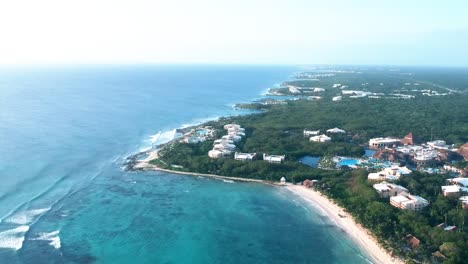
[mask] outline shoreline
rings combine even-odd
[[[357,246],[361,250],[369,257],[372,263],[390,263],[403,264],[404,262],[397,257],[393,257],[384,249],[380,245],[370,232],[355,221],[352,216],[326,196],[315,190],[299,185],[288,184],[284,185],[273,182],[255,179],[243,178],[200,173],[179,171],[167,169],[163,169],[149,163],[149,161],[157,157],[157,149],[148,153],[148,157],[142,160],[136,160],[131,170],[138,171],[158,171],[172,174],[190,176],[200,176],[204,177],[224,180],[245,182],[258,183],[283,187],[293,195],[299,196],[307,205],[311,206],[323,214],[335,225],[346,232],[346,233]]]
[[[404,262],[397,257],[393,257],[384,249],[380,245],[370,232],[354,220],[352,216],[344,211],[344,208],[340,207],[327,197],[319,192],[301,185],[291,185],[293,184],[285,186],[285,188],[292,193],[300,197],[309,205],[321,212],[338,227],[345,231],[361,250],[365,252],[373,263],[392,263],[403,264]]]
[[[153,150],[148,153],[148,157],[142,160],[136,160],[135,163],[130,165],[131,166],[130,171],[157,171],[164,172],[181,175],[192,176],[199,176],[218,179],[227,180],[246,182],[252,182],[275,185],[274,183],[258,179],[244,178],[235,177],[210,174],[199,173],[191,172],[180,171],[168,169],[164,169],[151,164],[149,162],[154,159],[158,158],[157,150]]]

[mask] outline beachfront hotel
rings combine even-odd
[[[425,199],[421,197],[416,195],[412,195],[404,193],[399,194],[401,195],[394,196],[390,198],[390,204],[395,207],[401,209],[406,210],[417,211],[415,212],[420,211],[424,208],[429,205],[429,202]]]
[[[402,193],[408,193],[409,191],[405,187],[398,185],[390,183],[384,181],[380,183],[372,185],[374,186],[372,187],[376,190],[380,197],[385,198],[396,196],[401,194]]]

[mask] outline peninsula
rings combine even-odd
[[[434,81],[430,72],[411,73],[403,69],[374,69],[369,67],[358,69],[317,69],[296,74],[293,78],[270,90],[265,99],[236,106],[261,111],[254,114],[223,118],[181,130],[173,140],[150,151],[135,155],[126,162],[130,170],[159,170],[190,175],[201,175],[223,179],[270,183],[283,186],[323,212],[349,235],[378,263],[389,263],[429,261],[437,263],[460,263],[467,259],[468,234],[464,226],[468,215],[468,182],[465,177],[468,170],[468,112],[465,105],[468,100],[467,80],[448,74]]]

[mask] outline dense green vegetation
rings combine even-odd
[[[464,225],[468,220],[468,211],[461,209],[457,199],[450,199],[443,197],[440,193],[440,186],[444,184],[446,176],[437,174],[426,174],[414,172],[411,176],[405,177],[398,183],[406,187],[412,192],[427,198],[432,204],[420,213],[396,209],[389,204],[388,199],[379,198],[377,194],[372,188],[371,183],[366,180],[367,172],[362,170],[353,171],[339,172],[335,174],[322,174],[317,177],[321,184],[318,188],[346,209],[361,224],[372,231],[383,246],[398,255],[406,256],[409,262],[416,260],[430,262],[437,260],[431,255],[435,252],[439,251],[448,258],[438,260],[444,263],[465,263],[468,256],[468,233]],[[417,248],[411,249],[404,238],[408,234],[412,234],[420,240],[422,244]],[[448,232],[436,226],[445,222],[449,225],[454,225],[459,228],[455,231]]]
[[[244,177],[277,181],[284,176],[288,181],[299,182],[308,179],[316,179],[320,182],[316,187],[333,199],[353,215],[357,221],[372,231],[384,246],[397,254],[406,256],[410,260],[437,261],[447,263],[464,263],[468,258],[468,233],[464,225],[468,218],[467,210],[462,210],[457,199],[449,199],[442,196],[440,186],[444,185],[447,175],[421,173],[417,172],[402,178],[400,184],[408,188],[410,192],[422,196],[430,201],[431,205],[422,212],[418,213],[398,210],[390,205],[387,199],[379,198],[367,178],[367,170],[325,170],[308,167],[296,161],[306,155],[328,157],[336,155],[361,157],[368,140],[373,137],[390,136],[402,137],[410,132],[423,140],[442,139],[448,143],[460,145],[468,141],[468,113],[467,109],[468,95],[461,93],[442,97],[430,97],[420,96],[410,100],[357,98],[353,99],[345,98],[337,103],[330,100],[309,101],[305,100],[291,101],[286,105],[269,105],[265,107],[256,103],[251,109],[269,110],[263,113],[226,118],[207,123],[217,129],[218,138],[225,133],[221,126],[228,123],[237,123],[246,129],[246,137],[236,145],[239,151],[253,153],[286,154],[286,161],[281,164],[270,164],[261,160],[247,162],[237,161],[232,158],[218,159],[210,159],[206,154],[212,147],[214,141],[191,145],[177,142],[166,146],[160,151],[161,160],[153,161],[156,165],[172,169],[171,165],[180,165],[179,170],[239,177]],[[386,78],[402,83],[415,80],[419,75],[398,79],[396,73],[368,75],[366,79],[360,74],[344,74],[329,80],[330,84],[336,82],[359,85],[364,82],[373,87],[381,88],[379,83]],[[314,143],[303,137],[303,129],[324,131],[337,126],[349,132],[344,135],[334,135],[331,143]],[[404,238],[409,233],[421,240],[421,246],[414,249],[409,248]],[[443,222],[459,227],[456,231],[448,232],[436,226]],[[431,255],[438,250],[447,258],[436,258]],[[466,162],[458,161],[459,166],[466,167]]]

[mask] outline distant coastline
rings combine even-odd
[[[296,195],[301,197],[304,203],[315,208],[319,212],[324,213],[326,217],[338,227],[345,231],[361,250],[363,250],[374,263],[405,263],[398,259],[392,256],[380,246],[369,230],[364,228],[354,220],[352,216],[345,212],[345,209],[339,206],[329,198],[317,191],[300,186],[294,185],[290,183],[282,184],[276,181],[270,181],[257,179],[218,175],[209,173],[203,173],[162,168],[151,163],[153,161],[159,158],[157,150],[173,143],[177,139],[174,139],[154,148],[141,152],[127,158],[125,165],[126,169],[133,171],[154,171],[180,175],[200,177],[205,177],[227,181],[238,181],[243,182],[258,183],[287,189],[291,195]],[[254,115],[267,112],[271,106],[280,105],[286,105],[288,100],[263,98],[250,103],[232,105],[234,108],[254,110],[258,112],[249,113],[246,115]],[[187,132],[194,128],[205,125],[210,120],[205,120],[207,121],[197,125],[184,126],[175,130],[179,132]],[[284,95],[279,93],[272,93],[270,87],[264,96],[273,96]],[[145,155],[147,157],[142,159]]]
[[[443,119],[447,116],[453,116],[452,125],[463,121],[464,115],[461,107],[466,91],[447,90],[431,84],[423,84],[442,90],[428,92],[427,88],[417,82],[405,82],[398,74],[397,83],[404,82],[404,86],[413,87],[387,93],[382,92],[392,85],[378,83],[371,89],[368,83],[362,83],[363,90],[342,90],[349,86],[338,83],[335,79],[324,88],[318,87],[315,80],[294,80],[283,83],[281,88],[273,88],[282,91],[280,95],[273,93],[266,95],[278,98],[264,98],[248,104],[239,104],[234,107],[258,111],[241,116],[223,117],[195,126],[178,129],[184,133],[184,138],[176,138],[155,148],[129,157],[125,163],[126,169],[136,171],[159,171],[176,174],[207,177],[229,181],[241,181],[283,186],[293,194],[302,197],[306,203],[324,213],[328,219],[345,231],[375,263],[403,263],[402,258],[415,260],[408,252],[412,251],[405,243],[404,236],[412,236],[407,229],[396,235],[389,233],[400,228],[394,219],[385,231],[378,230],[374,224],[381,216],[368,220],[356,206],[367,207],[355,201],[362,199],[397,219],[402,214],[377,195],[367,180],[367,173],[376,171],[379,167],[360,167],[335,161],[336,157],[363,157],[369,139],[383,134],[401,137],[400,133],[417,132],[425,138],[432,138],[432,130],[424,128],[434,120]],[[443,109],[438,116],[413,116],[413,121],[399,118],[409,112],[419,113],[418,104]],[[448,131],[442,130],[437,131],[458,144],[466,139],[463,129]],[[297,161],[305,155],[320,156],[323,162],[313,169]],[[278,184],[285,176],[289,182],[300,184],[304,181],[313,179],[321,184],[312,188],[290,184]],[[306,133],[320,133],[321,130],[326,141],[307,139]],[[217,150],[217,156],[211,155],[209,150],[217,148],[221,142],[229,150],[225,152]],[[265,159],[265,152],[282,159],[275,162]],[[352,194],[343,193],[349,187],[356,187]],[[238,160],[238,150],[243,155],[251,158]],[[240,130],[236,132],[228,130],[236,125]],[[423,258],[431,257],[430,252],[424,252]],[[210,136],[199,135],[208,129]],[[387,119],[395,120],[390,126]],[[308,113],[313,113],[312,118],[307,117]],[[418,123],[427,124],[421,127]],[[328,74],[319,76],[335,76]],[[263,151],[263,159],[259,157]],[[368,105],[363,109],[362,104]]]

